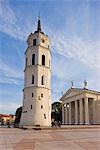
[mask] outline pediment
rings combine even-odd
[[[64,95],[64,98],[67,98],[75,96],[79,94],[82,94],[83,92],[83,90],[82,89],[73,88],[69,89]]]

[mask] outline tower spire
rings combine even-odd
[[[38,22],[37,31],[40,32],[41,32],[41,25],[40,16],[40,12],[38,18]]]

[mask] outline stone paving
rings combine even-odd
[[[25,130],[13,128],[0,128],[0,150],[52,150],[50,149],[55,150],[100,150],[100,128],[96,128],[76,129],[71,129],[47,130],[36,130],[38,131],[32,130]]]

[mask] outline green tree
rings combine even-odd
[[[22,107],[20,107],[16,110],[15,117],[14,127],[18,127],[19,125],[22,112]]]
[[[55,120],[53,121],[57,121],[60,122],[58,121],[62,122],[62,104],[59,102],[54,102],[52,105],[52,109],[51,118]]]

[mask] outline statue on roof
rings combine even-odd
[[[85,79],[84,84],[84,89],[86,89],[87,85],[87,81]]]
[[[73,81],[71,81],[71,88],[73,88]]]

